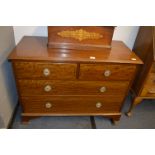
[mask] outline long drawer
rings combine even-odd
[[[45,96],[47,97],[25,97],[21,99],[21,101],[23,108],[23,112],[26,113],[45,113],[68,114],[75,113],[73,114],[80,113],[98,113],[115,112],[119,112],[120,110],[123,99],[123,97],[119,96],[109,96],[111,97],[106,96],[104,97],[98,96],[92,97],[94,96],[84,96],[86,97],[80,96],[57,96],[49,97]]]
[[[38,80],[18,80],[18,84],[21,96],[25,96],[42,95],[123,95],[126,93],[128,86],[129,82],[127,81],[84,81],[60,81]]]
[[[109,64],[80,64],[80,74],[79,79],[82,80],[114,80],[130,80],[132,79],[136,69],[136,66],[134,65],[129,65]]]
[[[56,63],[38,62],[14,62],[13,65],[15,70],[16,76],[19,79],[55,79],[60,80],[58,79],[65,80],[72,80],[76,79],[76,74],[77,64],[61,63]]]

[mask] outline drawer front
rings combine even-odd
[[[106,65],[98,64],[81,64],[80,67],[80,75],[79,79],[84,80],[130,80],[132,79],[135,72],[136,66],[134,65],[110,65],[104,64]]]
[[[19,79],[25,79],[23,78],[30,79],[37,79],[35,78],[42,79],[76,79],[76,70],[77,66],[76,64],[60,63],[51,63],[33,62],[14,62],[14,68],[16,73],[16,77]]]
[[[96,97],[88,96],[84,96],[86,97],[81,96],[77,97],[77,96],[58,96],[53,97],[48,97],[40,98],[32,97],[34,98],[26,97],[22,98],[21,103],[22,101],[23,108],[23,112],[26,113],[47,113],[63,114],[68,114],[75,113],[73,114],[80,113],[95,113],[114,112],[119,112],[120,110],[123,99],[122,97],[116,96],[104,97],[94,96]]]
[[[141,96],[151,97],[155,97],[155,73],[149,73],[147,80],[145,84],[141,93]]]
[[[87,81],[57,81],[39,80],[18,80],[19,90],[20,88],[20,94],[23,96],[42,95],[114,95],[112,94],[119,95],[123,95],[126,93],[128,86],[129,82],[125,81],[124,82],[114,81],[106,81],[100,82],[102,81],[95,81],[91,82]]]

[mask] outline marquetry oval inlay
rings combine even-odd
[[[100,34],[95,32],[89,32],[85,30],[81,29],[77,30],[73,30],[75,31],[71,30],[67,30],[63,31],[57,33],[58,35],[64,38],[71,38],[76,39],[80,41],[82,41],[88,39],[98,39],[103,38],[103,35]]]

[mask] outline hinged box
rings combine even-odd
[[[57,48],[70,49],[89,50],[100,50],[104,48],[111,48],[111,44],[114,31],[114,26],[48,26],[48,47],[51,48]]]

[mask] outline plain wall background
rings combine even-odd
[[[131,50],[135,41],[135,39],[137,35],[139,27],[137,26],[119,26],[115,28],[114,37],[113,35],[113,40],[120,40],[124,42]],[[47,26],[14,26],[14,33],[16,45],[19,42],[24,35],[35,36],[47,36]]]
[[[15,46],[15,42],[13,28],[12,26],[0,26],[0,128],[7,128],[7,127],[9,123],[17,103],[17,94],[16,90],[14,77],[12,72],[11,63],[7,60],[9,54]]]

